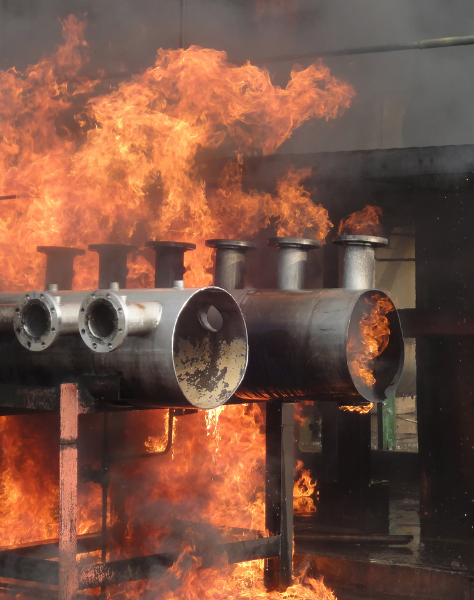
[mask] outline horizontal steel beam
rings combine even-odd
[[[150,578],[155,579],[160,578],[179,557],[179,553],[164,553],[85,566],[81,568],[79,575],[79,589],[85,589],[97,587],[104,585],[111,585]],[[212,549],[212,554],[204,554],[201,568],[208,568],[214,566],[216,557],[226,553],[230,564],[274,557],[278,557],[280,552],[280,535],[271,537],[255,539],[218,545]]]
[[[0,554],[0,577],[11,579],[19,580],[52,585],[58,585],[59,571],[59,564],[55,562],[8,554]]]

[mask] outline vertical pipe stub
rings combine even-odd
[[[155,268],[155,288],[174,288],[174,282],[183,280],[185,270],[184,263],[184,252],[195,249],[196,245],[192,243],[167,241],[147,241],[144,246],[154,249],[156,255]]]
[[[93,244],[88,246],[88,250],[97,252],[99,255],[99,277],[98,286],[103,289],[107,288],[110,282],[118,282],[121,289],[126,289],[126,279],[128,274],[127,259],[129,253],[137,250],[137,246],[124,244]]]
[[[85,254],[85,250],[77,248],[56,246],[39,246],[36,248],[37,252],[45,254],[47,258],[45,278],[45,290],[51,284],[56,284],[60,290],[71,290],[74,276],[74,260],[76,256],[81,256]]]
[[[315,240],[304,238],[284,238],[276,237],[267,240],[267,244],[278,249],[278,264],[277,268],[278,272],[278,289],[287,290],[291,290],[304,289],[306,276],[307,256],[309,251],[320,247],[321,243]]]
[[[256,244],[252,242],[226,239],[210,239],[205,242],[207,247],[216,249],[215,268],[214,285],[229,290],[244,288],[245,263],[245,255],[248,250],[252,250],[256,248]]]
[[[384,247],[388,245],[388,239],[376,236],[358,235],[337,235],[333,243],[344,247],[342,287],[348,289],[372,289],[374,284],[375,258],[375,249],[379,247]]]

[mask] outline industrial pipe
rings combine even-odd
[[[206,246],[212,248],[216,249],[215,266],[214,285],[229,290],[244,288],[245,262],[245,255],[248,250],[255,249],[257,245],[252,242],[235,240],[221,239],[212,239],[206,241]]]
[[[155,288],[173,288],[176,282],[183,280],[185,270],[184,265],[184,252],[195,249],[196,245],[191,243],[167,241],[150,241],[145,243],[145,246],[153,249],[156,253],[155,266]]]
[[[45,277],[45,289],[48,289],[48,285],[55,284],[59,290],[71,290],[74,276],[74,259],[78,256],[83,256],[86,252],[82,249],[57,246],[37,246],[37,252],[45,254],[47,258]]]
[[[162,311],[162,304],[158,302],[150,302],[130,303],[126,301],[126,297],[109,290],[97,290],[87,295],[82,302],[79,309],[78,326],[82,338],[90,349],[96,352],[110,352],[120,347],[129,335],[143,336],[154,331],[160,322]]]
[[[343,400],[345,404],[383,401],[393,393],[400,377],[403,365],[403,341],[399,319],[391,301],[383,292],[372,290],[326,289],[306,291],[254,290],[234,291],[233,294],[242,310],[248,331],[250,352],[248,369],[242,384],[235,394],[242,401],[259,401],[283,399]],[[387,314],[390,332],[386,347],[380,355],[371,362],[375,384],[370,386],[351,367],[351,342],[360,339],[360,321],[380,298],[393,308]]]
[[[334,241],[335,244],[343,246],[344,250],[342,287],[348,289],[372,289],[374,284],[375,258],[375,248],[387,246],[388,242],[387,238],[373,236],[359,235],[338,235]]]
[[[294,290],[303,289],[305,284],[307,261],[308,252],[313,249],[318,248],[322,245],[316,240],[301,238],[271,238],[266,242],[271,246],[278,248],[278,279],[277,288],[283,290]]]
[[[277,56],[251,60],[252,64],[273,63],[277,62],[296,61],[329,57],[358,55],[413,50],[419,50],[470,45],[474,45],[474,36],[466,36],[437,38],[406,43],[396,43],[350,48],[340,49],[325,51],[317,51],[308,53]],[[232,61],[237,63],[240,61]]]
[[[88,246],[89,250],[99,253],[99,279],[98,288],[108,288],[111,282],[117,282],[120,288],[126,288],[126,280],[128,273],[127,260],[128,254],[138,249],[136,246],[124,244],[93,244]]]
[[[126,290],[126,299],[119,293],[103,290],[105,297],[100,300],[119,299],[128,306],[123,316],[128,317],[129,334],[113,352],[96,352],[87,347],[79,335],[60,335],[55,343],[42,352],[31,352],[19,345],[14,334],[0,336],[0,383],[40,386],[54,386],[68,378],[86,377],[89,381],[113,380],[120,384],[120,396],[117,400],[136,406],[199,408],[208,409],[224,404],[233,394],[242,380],[247,364],[248,345],[245,323],[238,305],[229,293],[219,288],[211,287],[199,289],[171,290]],[[120,328],[115,320],[119,309],[125,306],[118,301],[114,315],[111,305],[103,302],[105,309],[92,304],[95,297],[88,307],[95,306],[99,312],[89,316],[88,326],[91,332],[105,339],[108,332],[101,327],[109,327],[109,337]],[[158,326],[152,332],[148,322],[142,325],[129,310],[129,304],[142,305],[159,302],[162,311]],[[48,317],[37,301],[29,322],[30,334],[37,336],[42,327],[48,326]],[[84,300],[85,292],[70,292],[66,298],[73,303]],[[216,327],[209,317],[212,307],[220,315],[221,324]]]
[[[71,302],[70,299],[77,299],[81,297],[81,292],[69,294],[69,302],[62,304],[60,295],[34,290],[21,296],[14,308],[13,323],[12,327],[18,340],[22,346],[34,352],[47,350],[57,339],[60,335],[78,333],[79,302]]]

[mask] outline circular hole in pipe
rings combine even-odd
[[[223,323],[223,319],[222,315],[215,306],[211,305],[206,305],[201,308],[198,312],[198,318],[202,326],[208,331],[212,333],[216,333],[222,329]]]
[[[93,336],[97,338],[105,338],[111,335],[117,327],[117,318],[116,313],[110,305],[109,303],[97,301],[90,308],[88,316],[88,326]]]
[[[50,316],[44,306],[38,302],[32,302],[26,306],[23,311],[23,327],[25,331],[31,338],[38,339],[47,334],[51,321]]]

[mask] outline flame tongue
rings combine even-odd
[[[325,209],[315,206],[301,184],[308,171],[292,172],[279,183],[276,195],[242,191],[238,166],[229,167],[217,192],[208,193],[194,163],[199,148],[214,149],[227,140],[240,153],[273,152],[308,118],[334,119],[348,107],[355,91],[349,85],[334,78],[321,62],[304,69],[294,69],[286,89],[272,84],[269,72],[248,63],[239,67],[228,63],[224,52],[194,47],[184,50],[159,50],[155,65],[111,93],[91,98],[82,111],[78,105],[74,122],[69,114],[76,105],[82,92],[92,92],[96,82],[77,78],[80,68],[87,60],[84,24],[71,17],[64,23],[65,44],[53,55],[21,74],[13,69],[0,73],[0,115],[3,137],[0,146],[0,194],[27,194],[29,198],[3,202],[0,208],[0,250],[4,256],[1,288],[32,289],[41,286],[41,266],[43,258],[34,253],[38,244],[85,247],[89,244],[113,242],[141,245],[148,239],[168,239],[197,243],[197,251],[187,256],[187,285],[210,284],[211,250],[204,247],[205,238],[249,237],[277,217],[280,235],[302,236],[306,227],[314,227],[317,238],[324,238],[330,225]],[[89,254],[77,261],[75,288],[94,288],[97,257]],[[135,286],[152,285],[152,268],[144,253],[131,261],[129,282]]]
[[[382,210],[380,207],[367,205],[363,210],[353,213],[346,219],[341,221],[338,230],[338,235],[348,234],[353,235],[370,235],[379,236],[381,233],[380,219],[382,215]]]
[[[377,294],[365,299],[366,308],[358,324],[358,329],[350,334],[347,349],[349,368],[355,382],[372,388],[376,382],[373,371],[375,359],[383,353],[389,343],[390,329],[387,314],[395,310],[391,301],[387,296],[381,296]]]

